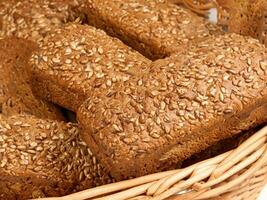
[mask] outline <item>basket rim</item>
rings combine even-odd
[[[212,158],[208,159],[182,169],[173,170],[157,173],[119,182],[109,184],[89,189],[61,197],[42,198],[37,200],[83,200],[87,199],[106,200],[121,200],[130,199],[141,195],[150,196],[157,200],[161,200],[180,193],[178,200],[179,199],[194,199],[198,200],[216,197],[225,193],[233,191],[235,189],[252,176],[256,174],[263,179],[262,181],[266,180],[267,164],[267,126],[265,126],[240,145],[237,148]]]

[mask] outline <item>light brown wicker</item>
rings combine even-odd
[[[178,4],[182,5],[186,6],[186,7],[200,15],[205,16],[206,16],[210,13],[208,11],[212,8],[216,7],[217,4],[216,3],[214,0],[197,0],[199,1],[191,0],[169,0],[167,1],[180,5]]]
[[[83,200],[87,199],[104,200],[144,200],[148,199],[159,200],[165,199],[174,200],[221,200],[256,200],[261,190],[267,182],[267,125],[248,139],[237,148],[233,150],[218,156],[193,165],[186,168],[158,173],[120,182],[110,184],[86,190],[63,197],[51,198],[45,198],[40,200]]]

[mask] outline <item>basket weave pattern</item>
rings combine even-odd
[[[135,200],[144,200],[148,199],[159,200],[167,199],[172,200],[230,200],[256,200],[261,190],[267,182],[267,125],[251,137],[237,148],[216,157],[206,160],[183,169],[168,171],[145,176],[130,180],[119,182],[90,189],[63,197],[55,198],[43,198],[47,200],[83,200],[87,199],[106,200],[124,200],[128,199]]]

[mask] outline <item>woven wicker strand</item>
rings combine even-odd
[[[206,199],[213,200],[241,200],[245,199],[252,200],[256,200],[262,188],[267,182],[267,126],[257,132],[251,137],[237,148],[213,158],[206,160],[183,169],[169,171],[158,173],[120,182],[110,184],[90,189],[62,197],[43,198],[38,200],[83,200],[87,199],[102,200],[151,200],[161,200],[165,199],[174,200],[202,200]]]
[[[199,1],[201,0],[196,1],[192,0],[168,0],[171,2],[178,5],[183,5],[191,10],[196,13],[203,16],[208,16],[209,12],[210,9],[215,7],[216,5],[214,1],[212,0],[205,0]]]

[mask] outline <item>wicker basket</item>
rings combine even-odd
[[[182,5],[186,7],[200,15],[205,16],[209,15],[208,14],[208,11],[212,8],[217,7],[217,4],[215,0],[182,0],[167,0],[170,2],[178,5]]]
[[[174,200],[246,200],[256,200],[261,190],[267,182],[267,126],[257,132],[237,148],[218,156],[193,165],[186,168],[158,173],[146,176],[102,186],[86,190],[63,197],[45,198],[40,200],[83,200],[87,199],[108,200],[144,200],[148,199],[159,200],[165,199]]]

